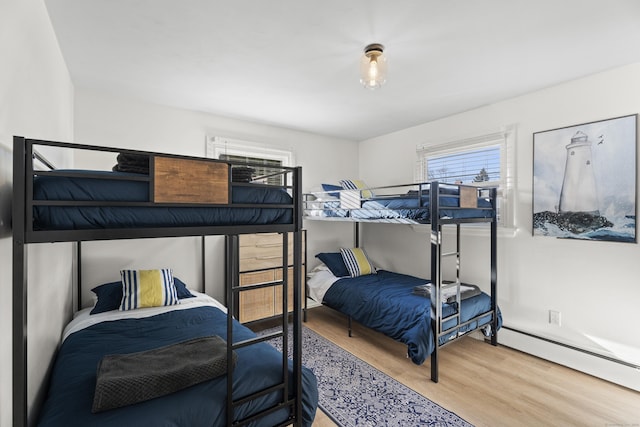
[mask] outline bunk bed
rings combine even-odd
[[[363,250],[358,252],[359,259],[350,262],[357,267],[365,266],[364,274],[349,266],[350,250],[343,248],[338,252],[317,254],[322,263],[307,281],[308,293],[319,302],[346,315],[348,319],[349,337],[353,319],[407,345],[408,355],[415,364],[421,364],[431,355],[431,380],[438,383],[438,360],[440,348],[475,330],[482,330],[493,345],[497,345],[497,332],[502,323],[501,314],[497,305],[497,240],[496,189],[433,182],[370,188],[323,185],[323,191],[304,194],[304,220],[349,221],[354,223],[354,248],[360,248],[360,224],[365,223],[385,223],[419,225],[430,225],[430,253],[431,276],[430,280],[382,270],[376,271]],[[488,224],[490,229],[489,247],[490,259],[490,293],[480,292],[478,287],[460,282],[460,244],[461,226],[467,224]],[[443,248],[443,229],[446,225],[455,227],[455,250],[444,253]],[[444,281],[443,258],[455,257],[455,277]]]
[[[267,184],[264,176],[251,180],[233,172],[245,170],[248,165],[194,157],[14,137],[13,187],[13,426],[27,427],[27,306],[28,280],[27,249],[29,244],[47,242],[76,242],[78,313],[68,326],[52,371],[50,389],[42,410],[41,425],[126,425],[138,422],[151,425],[311,425],[317,404],[317,384],[312,372],[301,365],[301,281],[302,215],[301,168],[284,167],[274,173],[284,176],[280,185]],[[159,273],[165,295],[159,307],[146,308],[124,309],[124,298],[115,297],[116,305],[106,310],[82,309],[82,241],[163,237],[202,236],[203,283],[204,279],[204,235],[226,235],[225,305],[189,289],[166,268]],[[226,307],[233,307],[239,293],[255,287],[240,287],[238,277],[238,238],[241,233],[281,232],[284,243],[293,234],[293,280],[285,273],[279,281],[255,286],[283,286],[281,330],[259,337],[237,321]],[[108,374],[121,374],[114,366],[130,363],[139,370],[150,357],[167,363],[172,357],[215,348],[215,364],[210,361],[210,351],[196,372],[218,365],[215,374],[207,371],[206,382],[199,374],[187,384],[174,384],[186,371],[152,373],[151,384],[160,383],[159,390],[151,390],[146,397],[125,396],[121,402],[105,393],[114,388],[122,389]],[[113,170],[57,170],[40,152],[58,150],[86,150],[118,158]],[[122,283],[105,284],[127,296],[128,272],[122,271]],[[293,285],[294,313],[290,323],[286,308],[288,287]],[[264,341],[281,338],[285,350],[281,353]],[[283,244],[283,260],[288,258],[288,245]],[[131,382],[150,380],[134,375]],[[171,373],[173,384],[165,385]],[[134,279],[142,281],[139,271]],[[102,297],[103,303],[113,297]]]

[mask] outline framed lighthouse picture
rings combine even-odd
[[[636,243],[636,166],[637,114],[533,133],[534,154],[533,159],[533,235],[586,240],[626,242]]]

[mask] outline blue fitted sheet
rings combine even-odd
[[[226,375],[196,385],[172,394],[132,405],[95,414],[91,413],[98,362],[106,354],[121,354],[142,351],[197,337],[216,335],[226,339],[226,315],[217,308],[205,306],[173,311],[139,319],[123,319],[103,322],[71,334],[63,343],[58,353],[52,373],[50,387],[41,414],[39,426],[67,427],[72,426],[112,427],[129,426],[226,426]],[[234,374],[234,398],[238,398],[280,382],[282,377],[282,355],[269,344],[261,343],[236,350],[238,356]],[[316,378],[310,370],[303,367],[302,385],[303,393],[303,425],[310,426],[315,415],[318,397]],[[236,408],[236,419],[248,416],[258,408],[266,408],[278,401],[278,395],[273,393]],[[251,425],[270,427],[288,418],[288,409],[282,409]],[[241,341],[255,336],[254,332],[234,321],[234,341]]]
[[[288,224],[293,222],[292,208],[269,208],[253,207],[249,208],[204,206],[200,207],[171,207],[99,206],[34,206],[34,230],[45,230],[97,229],[151,227],[191,227],[189,226]],[[121,172],[91,171],[105,177],[105,179],[44,175],[37,176],[34,180],[34,200],[97,201],[149,202],[149,183],[143,181],[106,179],[110,176],[128,177],[135,178],[142,175]],[[284,189],[259,186],[233,186],[231,192],[231,204],[266,204],[289,205],[293,203],[292,198]],[[60,171],[67,174],[71,171]]]
[[[332,284],[325,294],[323,300],[324,304],[350,316],[360,323],[407,345],[408,355],[415,364],[421,365],[433,351],[435,343],[433,338],[432,319],[433,315],[429,298],[413,294],[413,287],[430,282],[428,280],[383,270],[379,270],[376,274],[361,276],[354,278],[342,278]],[[491,298],[485,293],[462,300],[461,320],[464,322],[491,309]],[[491,315],[487,314],[478,321],[461,328],[464,332],[491,323]],[[456,304],[443,304],[443,317],[453,314],[456,309]],[[443,330],[456,325],[455,318],[444,323]],[[444,343],[452,336],[442,336],[439,344]],[[498,328],[502,323],[501,315],[498,309]]]

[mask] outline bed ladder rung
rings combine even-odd
[[[270,340],[271,339],[283,337],[283,331],[278,331],[276,332],[267,334],[252,338],[237,342],[232,345],[233,350],[251,345]]]
[[[277,411],[283,408],[287,408],[291,409],[295,403],[293,399],[289,399],[288,401],[278,403],[268,408],[258,412],[246,418],[234,422],[228,425],[235,426],[244,426],[249,425],[253,422],[262,418],[269,414]],[[273,427],[285,426],[289,426],[293,425],[290,417],[289,419]],[[257,397],[259,396],[253,395],[249,397]],[[270,393],[276,390],[269,390]]]
[[[453,319],[457,319],[459,316],[458,312],[449,316],[441,318],[443,323],[449,320]],[[455,327],[456,326],[452,327],[455,328]]]
[[[233,401],[232,404],[235,406],[240,406],[246,403],[256,399],[262,396],[267,395],[280,390],[284,389],[284,383],[280,383],[275,385],[274,385],[256,392],[244,397]]]
[[[286,400],[288,401],[279,402],[272,406],[240,420],[235,421],[232,423],[226,425],[235,426],[244,426],[252,424],[253,422],[261,419],[266,416],[283,408],[287,408],[290,412],[295,405],[295,401],[292,399]],[[280,387],[271,387],[262,391],[233,402],[237,406],[248,402],[259,397],[276,392],[280,389],[284,389],[284,386]],[[293,425],[290,418],[273,427],[288,426]]]
[[[453,281],[443,281],[441,284],[440,288],[443,289],[447,289],[458,286],[459,282]]]
[[[457,251],[452,252],[442,253],[441,256],[444,257],[455,256],[459,256],[460,253]]]
[[[248,285],[235,286],[231,288],[232,291],[237,292],[243,292],[262,288],[278,286],[283,284],[283,279],[274,281],[259,283]]]

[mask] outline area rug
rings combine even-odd
[[[318,380],[320,409],[337,424],[342,427],[361,426],[395,426],[474,427],[469,423],[365,362],[308,328],[303,326],[302,332],[303,364],[314,372]],[[273,339],[270,343],[281,351],[281,339]]]

